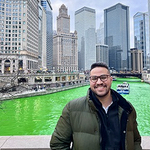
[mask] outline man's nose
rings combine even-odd
[[[97,83],[101,83],[102,82],[100,78],[98,78],[97,81]]]

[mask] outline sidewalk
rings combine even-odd
[[[50,140],[51,136],[0,136],[0,150],[50,150],[49,145]],[[150,136],[143,136],[142,139],[142,146],[143,150],[150,150]]]

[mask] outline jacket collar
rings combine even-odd
[[[111,88],[111,92],[113,99],[117,99],[115,100],[117,101],[119,106],[128,114],[130,114],[132,110],[131,104],[123,97],[118,93],[114,90],[112,89]],[[90,103],[93,103],[93,104],[90,104],[91,107],[92,105],[93,109],[97,109],[96,108],[95,106],[92,99],[93,98],[93,94],[91,93],[93,93],[91,89],[89,87],[88,93],[87,97],[88,96],[87,100],[88,99]]]
[[[123,109],[125,110],[127,114],[130,114],[132,112],[132,108],[131,105],[127,100],[114,90],[112,88],[111,90],[111,94],[115,96],[118,101],[118,105]]]

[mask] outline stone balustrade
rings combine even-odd
[[[51,136],[45,135],[47,136],[0,136],[0,150],[50,150],[49,144]],[[143,150],[150,150],[150,136],[142,136],[142,146]]]

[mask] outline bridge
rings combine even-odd
[[[141,79],[142,77],[142,73],[113,73],[115,72],[111,73],[112,76],[121,77],[122,78],[129,77],[133,76],[131,77],[137,77]]]

